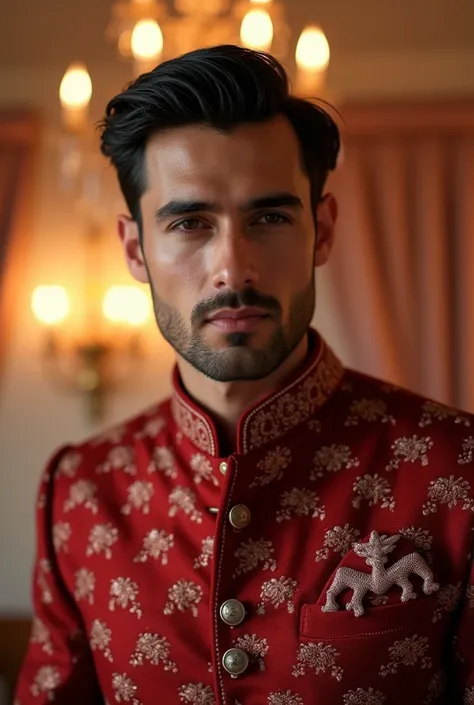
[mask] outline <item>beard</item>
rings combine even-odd
[[[190,327],[176,310],[158,296],[152,282],[150,285],[156,322],[162,335],[177,353],[198,371],[215,381],[222,382],[249,381],[263,379],[280,367],[307,334],[315,310],[315,274],[304,289],[297,293],[291,303],[288,322],[283,326],[281,305],[275,298],[267,296],[252,288],[247,288],[239,292],[221,292],[211,299],[203,300],[193,308]],[[253,306],[266,310],[277,325],[265,348],[252,348],[253,333],[234,332],[224,336],[227,346],[224,350],[214,350],[206,343],[202,331],[205,320],[213,313],[221,309],[234,309]]]

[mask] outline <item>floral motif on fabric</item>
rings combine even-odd
[[[75,572],[75,583],[74,596],[76,600],[86,600],[91,606],[94,602],[94,593],[96,581],[94,573],[86,568],[82,568]]]
[[[195,683],[191,683],[181,686],[178,690],[178,694],[180,698],[181,702],[188,703],[191,705],[216,705],[214,694],[211,686],[207,686],[201,683],[193,684]]]
[[[30,690],[33,696],[38,697],[43,694],[46,694],[48,701],[54,701],[54,691],[59,687],[61,680],[59,671],[53,666],[46,665],[41,667],[37,672]]]
[[[69,491],[69,497],[64,502],[63,508],[66,513],[76,508],[82,506],[86,509],[90,510],[93,514],[97,514],[98,510],[97,487],[93,482],[86,480],[79,480],[70,486]]]
[[[201,545],[202,545],[201,552],[195,560],[193,566],[195,570],[201,567],[207,567],[213,555],[214,545],[214,537],[208,536],[202,540]]]
[[[370,687],[367,690],[360,688],[350,691],[343,696],[343,705],[383,705],[386,701],[386,696],[381,692]]]
[[[467,427],[471,426],[470,420],[466,417],[461,416],[457,410],[445,406],[437,402],[429,400],[423,404],[423,414],[419,423],[422,428],[432,424],[435,421],[444,421],[452,418],[456,424],[461,424]]]
[[[337,526],[326,531],[323,548],[316,551],[316,561],[326,560],[329,556],[330,550],[343,556],[346,555],[352,548],[354,543],[356,543],[360,537],[360,530],[353,528],[348,524],[343,527]]]
[[[98,446],[106,443],[109,444],[120,444],[126,431],[125,425],[120,425],[105,431],[97,436],[91,443],[92,446]]]
[[[314,456],[314,470],[310,471],[310,480],[316,480],[323,477],[325,473],[334,473],[341,470],[359,466],[359,460],[353,456],[350,448],[344,445],[332,444],[333,445],[321,447]]]
[[[298,695],[289,690],[284,691],[280,690],[269,694],[268,699],[268,705],[304,705],[303,699]]]
[[[469,585],[466,591],[466,598],[467,598],[470,609],[474,609],[474,585]]]
[[[178,486],[169,494],[169,501],[170,507],[168,513],[169,517],[174,517],[180,511],[190,518],[191,521],[198,523],[202,523],[202,512],[196,509],[196,502],[197,498],[195,492],[189,488]]]
[[[277,512],[276,517],[277,522],[289,520],[293,517],[300,517],[307,516],[324,520],[326,514],[325,507],[318,504],[319,498],[314,491],[305,489],[293,488],[282,493],[280,497],[280,508]]]
[[[442,697],[445,692],[446,686],[446,679],[445,672],[442,670],[434,674],[428,686],[428,692],[423,704],[424,705],[430,705],[435,702]]]
[[[150,559],[159,560],[163,566],[168,564],[168,552],[174,545],[174,535],[170,534],[163,530],[151,529],[143,540],[143,544],[142,549],[134,559],[134,562],[146,562]]]
[[[462,586],[460,582],[459,584],[442,586],[437,593],[437,601],[435,610],[432,618],[432,622],[435,623],[443,618],[443,616],[455,610],[461,598],[462,590]]]
[[[68,478],[74,478],[81,463],[82,459],[82,453],[75,451],[69,451],[62,457],[58,464],[57,473],[58,477],[61,475]]]
[[[461,478],[456,478],[452,475],[447,478],[441,477],[430,482],[428,490],[428,501],[423,505],[422,511],[425,516],[437,512],[439,505],[447,505],[450,510],[462,503],[462,510],[474,511],[474,500],[469,496],[471,492],[471,486],[469,482]]]
[[[365,398],[358,400],[354,400],[349,410],[349,415],[345,422],[345,426],[357,426],[362,420],[370,423],[380,422],[395,425],[396,422],[394,417],[388,414],[388,405],[383,399],[370,399]]]
[[[163,611],[164,615],[172,615],[176,608],[181,612],[190,611],[193,617],[198,617],[198,606],[203,596],[203,591],[201,587],[192,581],[180,580],[168,590],[168,600]]]
[[[467,688],[464,693],[464,705],[474,705],[474,686],[470,686],[472,687]]]
[[[114,692],[116,701],[120,703],[130,703],[133,705],[142,705],[141,701],[136,696],[138,688],[131,678],[124,673],[120,674],[114,672],[112,680],[112,685]]]
[[[142,429],[137,434],[137,438],[149,438],[153,439],[157,437],[160,432],[165,428],[167,424],[165,419],[161,416],[157,416],[151,418],[144,424]],[[156,411],[153,413],[156,414]]]
[[[203,481],[209,481],[215,486],[219,486],[219,483],[215,474],[211,463],[209,459],[201,453],[198,453],[193,455],[190,462],[190,466],[194,474],[193,479],[195,484],[199,484]]]
[[[459,453],[458,462],[460,464],[468,464],[472,462],[474,458],[474,436],[470,436],[462,441],[462,449],[460,455]]]
[[[112,638],[112,630],[102,621],[97,619],[92,622],[90,633],[89,641],[92,651],[98,651],[102,653],[106,659],[111,663],[113,662],[113,658],[110,646]]]
[[[142,666],[147,662],[155,666],[163,665],[164,671],[178,672],[178,666],[169,658],[171,648],[170,644],[166,638],[154,633],[144,633],[139,635],[134,651],[130,659],[130,664],[135,667]]]
[[[148,466],[148,473],[158,472],[172,479],[176,479],[178,475],[175,455],[172,448],[163,446],[161,447],[155,447],[153,451],[152,458]]]
[[[119,577],[111,581],[110,591],[109,610],[114,611],[118,608],[128,610],[131,614],[135,614],[139,620],[142,616],[142,611],[140,603],[137,598],[139,593],[138,585],[128,577]]]
[[[49,630],[43,622],[39,618],[35,616],[32,623],[31,643],[40,645],[42,650],[47,654],[51,656],[53,653],[53,645],[51,639],[51,635]]]
[[[250,662],[256,664],[261,672],[265,671],[265,656],[268,654],[269,646],[266,638],[260,638],[255,634],[246,634],[234,640],[233,645],[235,648],[239,648],[243,650],[248,654]]]
[[[278,446],[267,452],[266,456],[257,463],[258,474],[249,487],[264,486],[274,481],[278,481],[282,479],[284,475],[284,470],[292,463],[292,454],[290,449],[285,447]]]
[[[394,511],[396,504],[395,498],[393,497],[391,487],[388,481],[377,474],[373,475],[366,475],[357,477],[353,487],[353,491],[356,495],[352,502],[353,508],[360,508],[363,501],[367,501],[369,506],[373,506],[379,504],[384,508]]]
[[[68,522],[58,522],[54,524],[52,529],[53,543],[55,550],[58,553],[62,551],[68,553],[68,543],[72,533],[71,526]]]
[[[126,515],[130,515],[133,510],[142,511],[143,514],[149,514],[150,510],[150,502],[155,490],[151,482],[140,481],[136,481],[129,486],[127,492],[127,502],[121,507],[121,512]]]
[[[235,571],[234,576],[245,574],[258,567],[264,570],[268,570],[275,571],[277,567],[276,561],[273,557],[274,549],[272,542],[262,539],[256,540],[251,539],[242,543],[234,555],[238,560],[238,565]]]
[[[261,615],[265,614],[266,606],[270,605],[277,609],[286,602],[288,612],[293,614],[295,607],[293,601],[297,587],[297,581],[283,576],[279,578],[273,578],[263,583],[260,594],[260,603],[258,604],[256,612]]]
[[[133,476],[136,475],[137,471],[135,456],[132,448],[128,446],[117,446],[110,449],[107,454],[107,458],[105,462],[97,466],[96,470],[96,474],[107,474],[114,471],[122,471],[126,474]]]
[[[93,526],[89,534],[88,543],[86,550],[86,555],[90,556],[103,553],[106,559],[108,560],[112,559],[112,553],[111,548],[118,540],[118,529],[109,524],[100,524]]]
[[[52,604],[53,598],[47,577],[51,574],[51,565],[47,558],[43,558],[38,562],[37,577],[37,582],[40,592],[40,600],[42,603],[47,605]]]
[[[341,681],[344,673],[343,668],[337,664],[337,658],[341,655],[334,647],[325,644],[321,642],[317,643],[310,642],[300,645],[297,655],[297,663],[293,668],[292,675],[297,678],[305,675],[307,671],[313,671],[316,675],[329,673],[334,678],[338,681]]]
[[[418,666],[422,669],[427,669],[432,668],[432,662],[430,658],[427,654],[429,646],[427,637],[415,635],[404,639],[396,641],[389,649],[389,661],[387,665],[383,665],[380,669],[379,674],[383,677],[397,674],[400,667],[405,666]]]
[[[420,438],[416,435],[410,437],[404,437],[397,439],[392,445],[392,449],[395,457],[387,464],[386,471],[392,471],[399,468],[402,463],[411,463],[420,462],[422,466],[428,465],[428,453],[433,447],[433,440],[429,437]]]

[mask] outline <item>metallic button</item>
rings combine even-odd
[[[245,618],[246,614],[245,608],[241,602],[235,599],[229,599],[222,604],[220,608],[220,617],[224,623],[230,626],[236,626],[242,623]]]
[[[223,654],[222,662],[224,669],[234,678],[236,678],[245,672],[249,664],[249,658],[245,651],[237,648],[231,648]]]
[[[219,470],[221,474],[225,476],[228,470],[228,463],[224,461],[220,463]]]
[[[229,519],[230,523],[233,527],[237,529],[241,529],[245,528],[249,525],[251,518],[251,513],[248,507],[242,504],[238,504],[231,509],[229,513]]]

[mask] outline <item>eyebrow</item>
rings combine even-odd
[[[168,219],[172,217],[189,215],[198,212],[213,212],[215,213],[220,211],[218,204],[204,201],[182,200],[171,200],[171,201],[157,210],[155,213],[155,220],[159,222]],[[244,212],[261,209],[287,207],[295,209],[303,209],[303,203],[300,198],[288,192],[282,192],[262,196],[251,200],[239,208]]]

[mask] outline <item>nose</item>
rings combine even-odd
[[[221,233],[218,239],[214,240],[214,246],[212,270],[212,284],[216,290],[228,289],[238,291],[251,286],[256,288],[259,279],[257,265],[257,246],[244,231],[240,233],[236,227],[232,227],[225,233]]]

